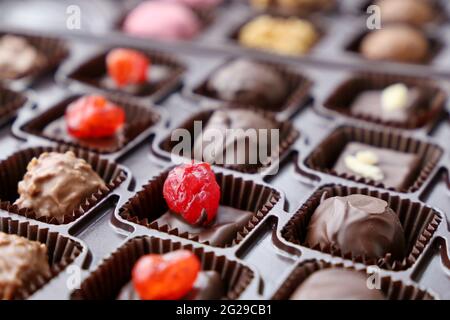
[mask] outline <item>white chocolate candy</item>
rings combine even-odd
[[[350,155],[345,158],[345,164],[350,170],[363,177],[371,179],[375,181],[381,181],[384,177],[383,173],[380,168],[376,166],[379,160],[376,154],[370,151],[358,151],[355,156]]]
[[[408,87],[402,83],[398,83],[390,86],[384,89],[381,95],[381,105],[384,111],[388,112],[392,112],[398,110],[406,108],[408,105]]]

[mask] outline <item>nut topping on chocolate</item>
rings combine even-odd
[[[381,181],[384,177],[382,170],[377,166],[379,160],[376,154],[369,150],[363,150],[357,152],[355,156],[351,155],[347,155],[345,159],[345,163],[347,168],[364,177],[369,178],[375,181]]]
[[[33,158],[28,165],[26,174],[18,186],[18,192],[20,197],[15,203],[18,207],[33,209],[37,217],[53,217],[62,222],[64,216],[73,212],[88,197],[101,188],[105,188],[105,183],[85,160],[77,158],[73,152],[60,153],[54,152],[50,153],[42,153],[39,158]]]
[[[388,112],[392,112],[401,109],[408,108],[408,87],[403,84],[399,83],[390,86],[386,88],[382,91],[381,98],[381,105],[384,111]]]

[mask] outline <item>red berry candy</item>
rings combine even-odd
[[[206,225],[210,223],[216,215],[219,206],[220,196],[220,188],[216,181],[215,175],[208,163],[194,163],[177,166],[170,171],[163,187],[163,195],[170,209],[174,212],[181,215],[189,223],[195,225]]]
[[[134,266],[132,273],[132,281],[135,289],[141,299],[146,300],[174,300],[183,298],[193,287],[200,269],[200,262],[197,256],[189,250],[178,250],[164,255],[150,254],[141,257]]]
[[[125,122],[125,113],[122,108],[110,102],[101,96],[93,95],[82,97],[71,103],[66,109],[65,116],[66,123],[69,134],[77,138],[101,138],[110,137],[116,134],[116,132],[122,128]]]
[[[132,84],[139,84],[147,81],[147,76],[150,63],[149,59],[143,54],[137,51],[129,49],[120,48],[110,51],[107,56],[106,61],[108,74],[114,81],[118,87],[121,87]]]

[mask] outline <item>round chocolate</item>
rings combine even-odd
[[[382,292],[377,289],[369,289],[367,285],[367,279],[363,273],[341,268],[330,268],[317,271],[308,277],[296,290],[290,297],[291,300],[384,300],[385,298]]]
[[[288,93],[288,85],[281,75],[270,67],[259,63],[243,59],[238,59],[222,67],[216,72],[212,76],[207,84],[208,89],[216,94],[218,98],[223,100],[265,108],[281,108],[283,103]]]
[[[381,13],[382,23],[394,22],[405,23],[411,24],[417,26],[421,26],[433,20],[435,13],[430,3],[426,1],[420,0],[378,0],[375,4],[379,6]]]
[[[321,246],[319,248],[330,247],[340,249],[343,254],[351,253],[354,256],[362,256],[377,259],[385,257],[386,254],[391,254],[394,259],[403,259],[405,252],[405,235],[401,224],[395,212],[389,207],[387,202],[381,199],[364,195],[356,194],[343,197],[332,197],[323,201],[315,211],[312,216],[307,229],[305,244],[311,247]]]
[[[53,217],[62,222],[65,215],[70,214],[81,204],[83,200],[90,196],[101,188],[105,188],[105,183],[85,160],[77,158],[73,152],[60,153],[54,152],[49,153],[43,153],[37,158],[33,158],[28,165],[26,174],[18,186],[18,191],[20,198],[16,200],[15,204],[20,208],[28,208],[33,209],[37,217]]]
[[[360,50],[361,54],[368,59],[375,60],[386,60],[409,63],[421,63],[425,61],[429,52],[429,44],[425,35],[420,31],[406,25],[391,25],[379,30],[372,32],[365,36],[361,43]]]

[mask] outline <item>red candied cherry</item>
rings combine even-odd
[[[150,64],[150,60],[143,54],[135,50],[130,49],[118,48],[119,49],[114,49],[109,52],[106,58],[106,62],[108,74],[114,81],[117,86],[121,87],[132,84],[139,84],[147,81],[147,75]]]
[[[208,163],[193,163],[191,164],[184,164],[176,167],[170,171],[163,187],[163,195],[169,208],[174,212],[181,215],[188,223],[195,225],[208,225],[215,217],[219,206],[220,196],[220,188],[216,181],[215,175]]]
[[[110,102],[101,96],[93,95],[82,97],[71,103],[67,108],[65,113],[65,117],[68,133],[77,138],[101,138],[110,137],[116,134],[123,126],[125,122],[125,111],[120,107]]]
[[[146,300],[174,300],[183,298],[192,289],[200,270],[200,262],[198,257],[190,251],[186,250],[178,250],[173,252],[162,255],[154,254],[149,254],[140,258],[134,266],[132,272],[132,280],[135,290],[141,299]]]

